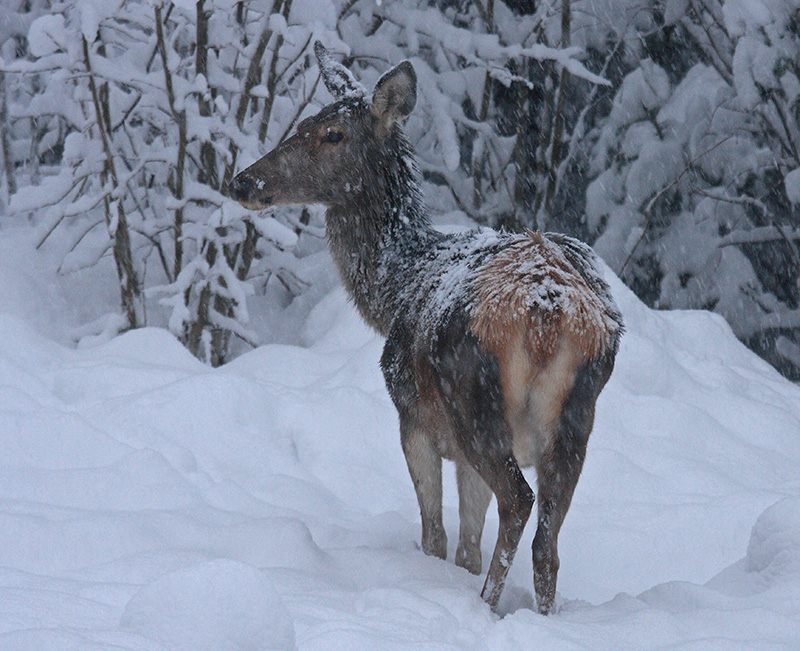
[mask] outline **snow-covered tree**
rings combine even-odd
[[[298,121],[329,101],[311,51],[319,39],[369,87],[393,64],[410,57],[419,77],[419,105],[404,127],[419,156],[427,198],[437,212],[461,211],[477,222],[510,228],[550,228],[587,238],[643,299],[662,307],[706,307],[726,316],[742,339],[791,377],[800,377],[800,254],[800,180],[798,0],[482,0],[401,0],[383,4],[368,0],[69,0],[58,3],[23,0],[0,8],[0,148],[4,152],[3,196],[14,219],[28,215],[38,230],[38,241],[63,250],[62,273],[114,260],[122,310],[101,327],[119,330],[146,324],[168,324],[194,354],[217,365],[234,354],[239,342],[255,345],[263,328],[248,323],[253,305],[276,297],[286,305],[323,278],[302,256],[323,248],[321,212],[276,208],[261,216],[240,209],[224,197],[231,177],[288,136]]]
[[[410,57],[418,74],[420,100],[405,128],[419,156],[429,201],[440,211],[461,210],[481,224],[535,227],[538,213],[546,209],[536,205],[537,179],[554,170],[546,208],[551,211],[569,153],[568,142],[575,129],[584,129],[586,116],[574,102],[568,109],[561,87],[570,88],[569,78],[585,92],[582,98],[589,103],[606,83],[603,64],[584,66],[586,33],[578,45],[572,45],[572,6],[589,4],[550,0],[539,3],[405,0],[383,4],[368,2],[347,3],[337,29],[352,51],[346,63],[354,62],[358,72],[371,83],[391,63]],[[599,19],[593,33],[606,35],[608,30],[618,29]],[[619,39],[631,33],[620,27]],[[585,31],[582,20],[577,29]]]
[[[75,0],[59,4],[29,25],[30,50],[8,69],[22,79],[40,75],[46,82],[30,85],[28,111],[37,117],[39,131],[63,151],[58,164],[41,176],[33,173],[11,200],[12,213],[35,215],[41,242],[55,238],[65,251],[62,272],[94,265],[108,254],[115,260],[123,314],[113,322],[119,330],[152,322],[153,297],[173,310],[168,323],[192,352],[217,364],[228,357],[232,334],[252,344],[257,339],[246,323],[249,278],[272,278],[293,295],[309,285],[286,256],[300,232],[314,230],[305,213],[282,209],[260,218],[230,207],[223,193],[234,173],[285,139],[299,119],[330,99],[318,86],[318,73],[311,52],[314,40],[322,40],[369,84],[400,58],[412,57],[420,79],[421,109],[408,126],[434,195],[488,222],[493,214],[514,213],[515,133],[499,129],[486,101],[495,85],[531,84],[513,71],[534,61],[548,61],[592,82],[602,81],[579,62],[577,49],[559,49],[536,42],[537,27],[548,14],[517,16],[506,5],[433,5],[417,0],[380,5],[366,1],[309,5],[288,0],[237,2],[230,0]]]
[[[800,255],[800,212],[796,170],[800,167],[800,4],[793,0],[766,2],[687,0],[666,3],[664,22],[683,32],[685,40],[693,43],[700,60],[678,79],[648,58],[622,82],[594,151],[594,179],[587,193],[587,221],[599,252],[648,303],[664,308],[707,308],[724,315],[738,336],[789,376],[800,379]]]
[[[17,75],[47,74],[47,83],[31,91],[31,109],[51,118],[63,140],[62,164],[38,182],[19,189],[10,205],[15,214],[37,214],[41,243],[57,234],[66,251],[62,272],[93,265],[109,252],[117,265],[123,318],[116,320],[119,330],[146,324],[144,278],[151,279],[151,292],[176,309],[169,323],[194,353],[220,364],[227,357],[230,332],[244,336],[246,280],[256,264],[297,238],[293,231],[266,217],[268,227],[239,210],[233,223],[218,220],[226,201],[223,192],[240,159],[252,160],[284,138],[313,98],[317,78],[308,65],[314,26],[290,23],[291,1],[237,3],[227,0],[188,2],[92,2],[86,0],[58,5],[59,9],[34,21],[30,29],[31,57],[11,68]],[[331,30],[317,26],[321,36]]]
[[[31,23],[39,16],[46,12],[47,4],[44,0],[14,0],[0,5],[0,152],[2,156],[2,169],[0,175],[0,207],[5,208],[11,195],[16,192],[18,185],[18,167],[27,167],[26,174],[34,183],[38,177],[38,168],[41,157],[53,158],[47,154],[58,149],[64,138],[43,138],[50,122],[50,116],[27,112],[26,100],[32,88],[38,87],[42,82],[40,75],[32,74],[23,79],[16,75],[6,73],[6,62],[12,63],[29,52],[27,37]]]

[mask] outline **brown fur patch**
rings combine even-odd
[[[473,283],[474,299],[471,314],[471,327],[478,338],[493,352],[504,358],[509,355],[504,349],[523,335],[536,366],[544,366],[555,351],[562,337],[568,335],[579,353],[586,360],[597,358],[612,340],[619,326],[607,313],[601,300],[568,261],[557,245],[536,232],[527,232],[494,256],[477,271]]]
[[[526,342],[525,332],[519,329],[509,337],[506,345],[497,347],[491,351],[495,356],[498,363],[501,384],[507,414],[509,415],[517,413],[524,408],[528,398],[528,388],[532,378],[532,367]]]
[[[415,383],[417,391],[417,399],[414,404],[414,416],[421,425],[437,451],[442,457],[451,460],[457,460],[463,457],[452,430],[452,426],[448,418],[444,403],[438,388],[434,372],[429,361],[417,358],[413,366]]]
[[[532,379],[526,384],[510,387],[506,390],[504,384],[504,393],[513,395],[522,392],[526,394],[526,401],[515,408],[513,403],[508,403],[507,417],[512,427],[514,439],[514,455],[520,465],[525,467],[537,464],[542,455],[551,449],[560,419],[564,403],[573,385],[581,359],[575,346],[568,337],[563,337],[555,353],[550,358],[546,366],[531,370]]]
[[[557,422],[579,366],[583,361],[597,358],[613,341],[619,326],[607,312],[601,300],[564,256],[559,246],[535,231],[521,235],[477,270],[473,283],[474,300],[471,315],[471,328],[481,342],[497,359],[508,418],[512,421],[525,410],[532,410],[540,435],[547,439]]]
[[[559,422],[563,405],[573,385],[576,374],[581,361],[580,352],[570,337],[566,336],[561,341],[556,352],[551,357],[547,366],[538,373],[531,384],[531,408],[542,432],[547,436],[551,436]]]

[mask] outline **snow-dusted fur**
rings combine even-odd
[[[419,187],[413,156],[396,123],[412,111],[416,102],[416,78],[411,64],[403,62],[380,78],[370,99],[350,74],[318,45],[317,54],[325,85],[339,100],[299,125],[296,135],[233,179],[229,193],[247,207],[258,208],[272,204],[322,203],[327,206],[327,238],[345,287],[365,320],[387,338],[381,363],[388,388],[399,413],[402,443],[422,514],[422,545],[424,552],[444,558],[448,549],[442,519],[441,459],[453,459],[457,465],[461,522],[456,563],[477,574],[481,571],[480,537],[492,492],[497,498],[501,529],[481,596],[495,609],[535,497],[519,467],[536,466],[539,492],[538,526],[533,545],[534,579],[539,611],[547,614],[553,607],[558,566],[557,537],[581,470],[597,397],[612,371],[623,323],[589,247],[564,235],[545,233],[507,234],[484,229],[447,236],[432,229]]]

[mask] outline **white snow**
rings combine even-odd
[[[44,15],[34,20],[28,32],[28,43],[32,54],[37,57],[42,57],[57,51],[62,47],[61,36],[65,28],[65,22],[63,16],[57,15]]]
[[[762,0],[726,0],[722,7],[722,11],[727,29],[731,37],[741,36],[749,30],[767,25],[774,17],[769,7],[770,3]]]
[[[198,362],[165,330],[132,331],[91,349],[73,350],[40,335],[59,336],[58,319],[73,325],[81,319],[57,287],[34,274],[39,253],[26,250],[17,257],[4,247],[0,276],[0,649],[533,649],[800,649],[800,391],[738,343],[721,317],[703,312],[651,312],[606,271],[627,325],[615,373],[601,397],[584,473],[560,538],[559,612],[546,618],[532,611],[531,522],[528,526],[496,617],[478,597],[482,580],[453,565],[458,520],[453,471],[446,472],[445,515],[451,561],[432,559],[420,552],[417,503],[399,443],[397,419],[377,366],[383,342],[363,325],[339,288],[326,295],[301,328],[306,346],[265,345],[214,371]],[[491,506],[482,546],[485,567],[494,543],[498,517]],[[66,298],[83,300],[72,288]]]
[[[218,559],[197,564],[162,576],[148,584],[130,599],[120,620],[120,627],[157,640],[169,648],[199,649],[203,648],[274,649],[294,649],[294,632],[289,614],[283,606],[272,584],[263,572],[251,566],[225,559]]]
[[[796,204],[800,204],[800,167],[786,174],[785,179],[785,185],[787,196],[792,203]]]
[[[124,0],[79,0],[77,4],[80,14],[80,23],[81,31],[88,43],[93,43],[97,37],[97,33],[101,22],[118,12]]]

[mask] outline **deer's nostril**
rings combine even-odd
[[[235,200],[242,200],[247,199],[250,195],[252,187],[252,184],[250,180],[240,174],[235,177],[228,185],[228,192],[230,197]]]

